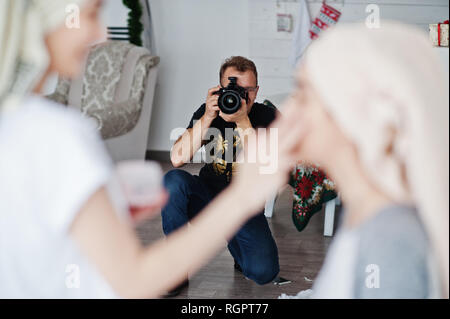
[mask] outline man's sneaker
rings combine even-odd
[[[163,298],[170,298],[175,297],[179,295],[183,289],[189,286],[189,281],[187,278],[186,280],[172,290],[167,293],[168,294],[163,295]]]

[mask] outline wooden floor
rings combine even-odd
[[[323,211],[316,214],[312,217],[306,229],[301,232],[297,231],[291,219],[292,201],[292,189],[288,186],[281,193],[277,200],[273,217],[268,219],[270,227],[278,246],[280,266],[280,276],[293,281],[288,285],[278,286],[271,283],[266,285],[260,286],[244,277],[241,273],[235,271],[233,267],[233,259],[226,248],[196,274],[190,276],[190,285],[176,298],[222,298],[226,299],[255,298],[276,298],[283,293],[290,295],[296,295],[299,291],[311,288],[312,282],[307,280],[314,280],[323,262],[329,244],[332,238],[323,236],[324,215]],[[137,228],[138,235],[144,244],[148,244],[162,237],[163,235],[160,216],[144,223]],[[191,164],[182,168],[196,175],[200,168],[201,164]],[[172,168],[169,163],[161,163],[165,172]]]

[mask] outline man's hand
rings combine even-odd
[[[208,90],[208,95],[207,95],[205,112],[204,116],[206,120],[211,121],[215,119],[220,110],[218,106],[218,101],[219,95],[215,94],[214,93],[221,89],[219,85]]]
[[[246,129],[250,127],[252,127],[248,115],[248,107],[246,101],[243,99],[241,99],[242,106],[241,107],[238,111],[232,114],[226,114],[220,111],[219,116],[223,118],[224,120],[228,122],[235,122],[238,128]]]

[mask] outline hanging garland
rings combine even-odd
[[[128,16],[128,21],[127,19],[129,31],[130,43],[134,44],[138,46],[142,46],[142,42],[141,35],[143,31],[143,26],[141,22],[142,12],[142,8],[139,0],[123,0],[123,4],[130,9]]]

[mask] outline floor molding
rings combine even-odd
[[[151,160],[165,162],[170,162],[170,151],[157,151],[147,150],[146,155],[146,160]]]

